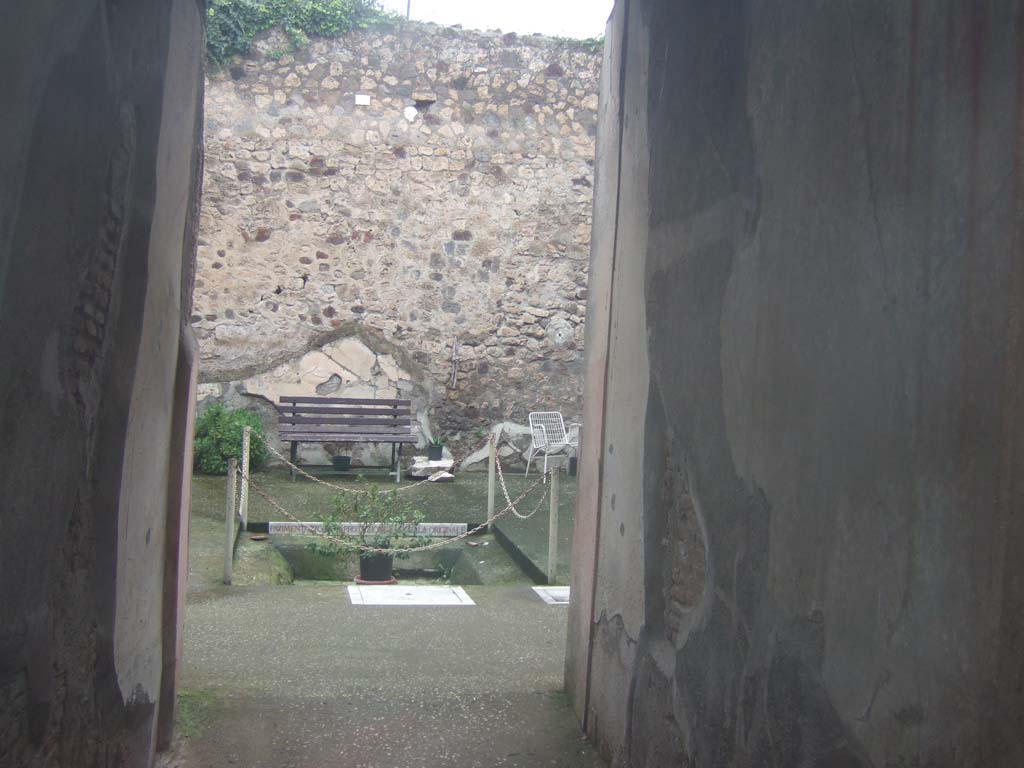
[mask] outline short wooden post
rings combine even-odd
[[[238,463],[237,459],[231,458],[228,462],[228,466],[226,490],[225,521],[225,540],[224,583],[229,586],[232,582],[233,556],[236,532],[235,507]]]
[[[547,584],[555,584],[557,576],[558,540],[558,530],[560,478],[560,463],[555,463],[552,467],[550,481],[550,498],[548,544]]]
[[[487,497],[487,520],[489,521],[493,518],[495,510],[496,454],[496,437],[492,434],[488,443],[488,474]]]
[[[252,427],[247,425],[243,429],[242,458],[242,476],[240,489],[239,508],[239,513],[243,531],[247,530],[249,493],[250,453],[251,432]]]

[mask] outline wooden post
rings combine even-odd
[[[556,583],[557,573],[558,543],[558,529],[560,478],[560,462],[553,465],[550,480],[550,497],[548,547],[547,581],[549,585]]]
[[[247,530],[249,491],[250,453],[251,432],[252,428],[248,425],[243,428],[242,459],[242,477],[240,490],[239,507],[239,513],[243,531]]]
[[[230,458],[228,464],[226,491],[225,522],[225,554],[223,583],[229,586],[232,582],[233,556],[236,532],[235,509],[235,489],[237,477],[238,464],[237,459]]]
[[[496,453],[496,436],[492,433],[488,443],[488,474],[487,497],[487,520],[491,520],[495,511]]]

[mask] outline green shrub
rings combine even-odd
[[[247,54],[255,35],[278,26],[285,32],[295,47],[306,44],[310,37],[334,38],[351,30],[394,17],[380,9],[378,0],[208,0],[207,13],[207,57],[214,65],[221,65],[235,55]]]
[[[257,470],[265,463],[268,453],[264,440],[264,431],[261,418],[256,412],[244,409],[230,409],[221,404],[214,404],[198,417],[196,423],[194,451],[194,469],[205,474],[226,474],[228,458],[241,459],[242,449],[243,427],[247,425],[252,427],[252,437],[250,443],[250,469]]]
[[[415,537],[417,526],[424,521],[425,515],[413,506],[407,498],[392,488],[383,488],[375,483],[369,483],[360,475],[354,489],[363,492],[336,496],[333,507],[316,516],[323,522],[325,533],[332,538],[315,537],[308,547],[322,555],[334,555],[341,551],[358,550],[361,558],[374,555],[366,548],[416,548],[426,545],[424,541]],[[344,538],[341,522],[354,522],[359,526],[355,534],[350,537],[352,544],[343,544],[338,540]],[[408,558],[408,552],[394,555],[398,559]]]

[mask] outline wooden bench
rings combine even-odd
[[[402,445],[418,441],[412,430],[411,400],[390,399],[280,396],[278,431],[281,440],[291,442],[290,456],[292,464],[297,464],[298,444],[304,442],[335,443],[391,443],[392,451],[390,470],[394,472],[396,483],[400,482]]]

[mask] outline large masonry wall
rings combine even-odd
[[[207,89],[206,172],[193,323],[201,345],[203,393],[238,399],[239,392],[273,399],[278,392],[386,397],[410,394],[432,418],[429,428],[452,435],[506,419],[523,421],[527,411],[554,407],[578,416],[591,213],[599,54],[584,44],[408,23],[356,32],[295,51],[274,34],[259,41],[252,55],[210,76]],[[327,348],[316,366],[304,355]]]
[[[709,3],[704,0],[619,0],[612,18],[599,124],[597,207],[590,281],[585,412],[574,545],[568,681],[574,704],[613,767],[1016,768],[1024,764],[1024,333],[1024,250],[1021,239],[1023,74],[1021,4],[866,0],[847,4]]]

